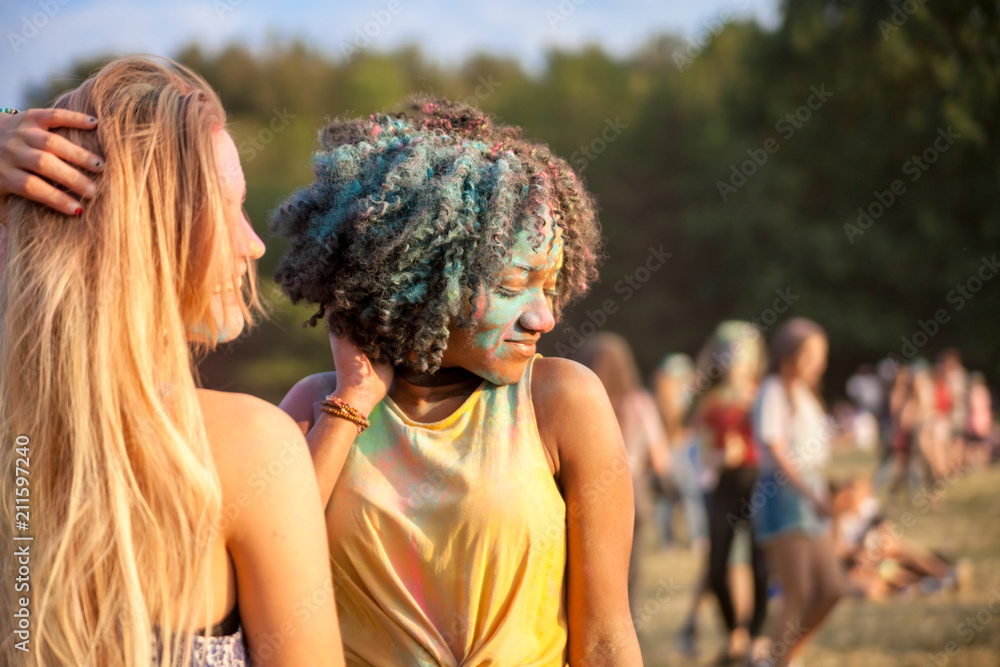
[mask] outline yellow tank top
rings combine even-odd
[[[564,578],[566,565],[566,507],[543,453],[531,398],[531,370],[537,354],[518,383],[501,387],[484,381],[456,412],[441,421],[426,424],[410,421],[388,396],[370,415],[371,426],[355,441],[326,512],[338,610],[347,664],[370,666],[564,667],[567,637]]]

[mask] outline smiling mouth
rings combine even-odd
[[[243,276],[240,275],[235,286],[230,285],[228,289],[221,283],[215,285],[213,289],[213,294],[220,295],[220,294],[225,296],[234,295],[241,290],[243,283]]]
[[[535,353],[536,347],[536,341],[532,340],[517,341],[515,340],[507,340],[506,342],[518,350],[525,354],[532,355]]]

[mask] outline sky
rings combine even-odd
[[[170,0],[1,0],[0,5],[0,106],[22,107],[27,84],[44,82],[50,74],[68,71],[75,60],[105,54],[150,53],[172,57],[181,47],[196,41],[211,52],[237,40],[258,48],[272,36],[301,39],[335,56],[342,56],[355,46],[386,51],[405,44],[418,44],[428,57],[446,65],[478,51],[518,57],[529,69],[539,68],[548,49],[555,47],[570,49],[595,42],[614,54],[625,55],[654,35],[672,33],[694,40],[710,27],[735,18],[754,18],[768,28],[778,24],[779,0],[495,0],[356,0],[352,2],[324,0]]]

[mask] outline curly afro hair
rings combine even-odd
[[[474,300],[481,294],[489,296],[507,262],[516,235],[525,230],[536,249],[542,240],[548,213],[562,229],[564,261],[557,280],[554,315],[558,319],[564,306],[584,293],[595,278],[601,237],[594,200],[565,160],[554,155],[547,146],[527,140],[520,128],[504,125],[472,106],[417,95],[404,102],[403,111],[335,121],[320,131],[320,147],[314,158],[315,182],[292,195],[272,214],[271,229],[291,241],[274,277],[294,303],[305,301],[321,307],[309,322],[313,326],[329,307],[329,325],[334,332],[352,337],[366,354],[423,372],[437,371],[452,326],[471,326]]]

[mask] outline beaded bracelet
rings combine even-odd
[[[361,412],[338,397],[331,394],[323,399],[321,406],[322,412],[345,419],[353,423],[357,426],[359,434],[370,426],[370,422]]]
[[[321,406],[322,411],[333,416],[342,418],[355,424],[360,435],[370,424],[366,418],[360,418],[345,411],[327,406]]]
[[[14,115],[20,113],[19,110],[13,108],[7,107],[2,107],[4,108],[0,108],[0,113],[9,114]]]

